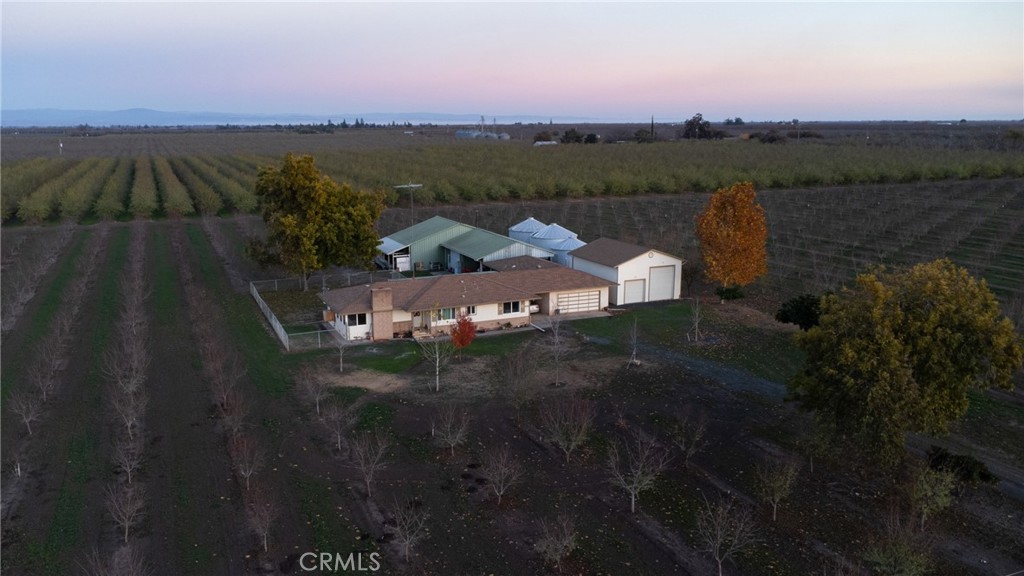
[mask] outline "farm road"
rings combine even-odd
[[[773,400],[783,401],[786,390],[783,384],[775,382],[753,375],[745,370],[688,354],[679,350],[641,344],[638,348],[642,354],[649,354],[661,358],[666,358],[694,373],[721,383],[734,392],[748,391],[758,394]]]

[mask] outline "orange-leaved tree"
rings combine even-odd
[[[465,314],[460,314],[455,325],[452,330],[451,335],[453,345],[459,353],[460,361],[462,349],[470,345],[475,337],[477,328],[471,317]]]
[[[767,259],[766,250],[767,228],[764,210],[756,201],[756,193],[751,182],[739,182],[728,188],[720,188],[714,192],[706,208],[697,218],[697,235],[699,239],[707,278],[725,288],[746,286],[767,272]]]

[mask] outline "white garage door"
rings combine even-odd
[[[600,295],[600,291],[590,291],[586,292],[582,292],[559,294],[557,297],[557,307],[561,313],[566,313],[584,311],[600,310],[601,300]]]
[[[646,293],[645,286],[646,281],[642,279],[636,280],[627,280],[624,285],[624,299],[622,303],[626,304],[644,302]]]
[[[670,265],[650,268],[650,300],[653,301],[674,299],[675,295],[675,267]]]

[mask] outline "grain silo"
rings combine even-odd
[[[512,226],[508,230],[508,236],[521,242],[532,243],[531,239],[532,235],[544,229],[547,225],[531,217],[521,222]]]
[[[555,245],[560,243],[564,240],[572,238],[573,239],[577,238],[577,234],[555,223],[553,223],[536,232],[526,241],[530,243],[545,249],[550,249]]]
[[[568,253],[573,250],[585,246],[587,242],[584,242],[575,237],[571,237],[559,241],[548,249],[554,253],[553,261],[567,267],[572,267],[572,257]]]

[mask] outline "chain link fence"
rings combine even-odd
[[[304,288],[300,277],[265,280],[254,280],[249,283],[250,292],[278,339],[287,351],[318,349],[337,346],[339,335],[332,329],[309,330],[309,328],[322,325],[318,322],[299,325],[285,326],[278,318],[272,309],[261,296],[259,292],[276,291],[300,291]],[[396,273],[389,271],[347,271],[338,273],[315,275],[309,279],[309,287],[322,292],[331,289],[382,281],[394,278]]]

